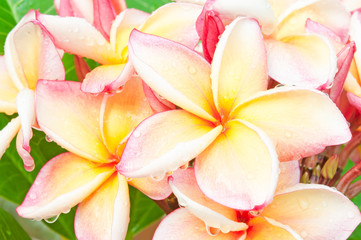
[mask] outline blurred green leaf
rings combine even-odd
[[[170,0],[126,0],[127,6],[129,8],[134,8],[147,12],[151,13],[152,12],[161,6],[168,3],[173,2]]]
[[[0,239],[5,240],[32,240],[29,236],[18,223],[11,215],[1,208],[0,209]]]
[[[159,206],[142,193],[136,189],[130,186],[129,188],[131,204],[130,217],[130,222],[128,227],[128,231],[127,235],[126,240],[131,240],[135,235],[155,221],[164,216],[164,212],[158,207]]]

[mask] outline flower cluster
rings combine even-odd
[[[49,160],[41,169],[23,202],[16,210],[21,217],[40,220],[53,218],[77,205],[74,227],[77,239],[126,239],[130,208],[128,183],[155,201],[176,197],[180,207],[165,217],[154,234],[154,240],[173,239],[347,239],[361,221],[360,211],[349,199],[361,193],[361,182],[354,181],[361,173],[361,155],[358,147],[361,143],[361,49],[361,2],[349,0],[206,0],[189,0],[166,4],[150,14],[140,10],[127,8],[123,0],[55,0],[55,6],[60,16],[48,15],[31,9],[6,37],[4,56],[0,56],[0,111],[7,114],[17,114],[0,133],[0,156],[4,153],[15,135],[17,150],[27,172],[35,168],[29,143],[32,137],[32,128],[42,130],[47,137],[68,151]],[[62,58],[65,52],[73,55],[78,81],[66,79]],[[350,157],[356,165],[341,176],[342,171]],[[84,58],[95,60],[99,65],[91,70]]]

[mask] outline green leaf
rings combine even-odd
[[[173,2],[170,0],[126,0],[127,6],[129,8],[134,8],[147,12],[151,13],[152,12],[161,6],[168,3]]]
[[[130,186],[129,190],[130,194],[131,205],[130,214],[130,222],[128,227],[128,231],[127,235],[126,240],[131,240],[135,235],[155,221],[164,216],[164,212],[158,207],[158,205],[138,190]]]
[[[18,239],[25,240],[32,240],[29,236],[18,223],[11,215],[1,208],[0,209],[0,239],[5,240],[20,240]]]

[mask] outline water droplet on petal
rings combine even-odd
[[[173,171],[168,171],[166,174],[166,176],[171,176],[173,173]]]
[[[134,179],[132,178],[126,177],[127,182],[128,181],[132,181]]]
[[[133,132],[133,136],[136,138],[139,138],[141,134],[140,133],[140,132],[136,130]]]
[[[48,223],[53,223],[58,219],[59,215],[56,215],[56,216],[49,218],[43,220]]]
[[[188,68],[188,72],[193,75],[194,74],[196,73],[196,69],[192,66],[189,66]]]
[[[36,199],[36,194],[35,193],[31,193],[29,196],[29,198],[33,200]]]
[[[219,234],[220,230],[221,229],[217,228],[210,227],[207,225],[206,224],[206,229],[207,233],[211,236],[215,236]]]
[[[292,137],[292,133],[288,131],[287,132],[286,130],[285,135],[287,138],[291,138]]]
[[[309,204],[307,200],[301,200],[303,199],[299,200],[299,206],[302,207],[300,208],[304,210],[308,208],[309,206]]]
[[[306,231],[302,231],[301,234],[302,237],[304,238],[308,236],[308,233]]]
[[[249,211],[249,214],[255,217],[260,215],[261,213],[261,211]]]
[[[66,214],[70,212],[71,208],[64,210],[63,213]]]
[[[189,164],[187,162],[186,164],[181,166],[181,167],[179,168],[183,170],[188,168]]]
[[[353,219],[355,216],[354,212],[348,212],[347,216],[349,217],[347,218]]]
[[[321,203],[323,207],[327,207],[328,205],[326,201],[322,201],[322,203]]]
[[[48,142],[52,142],[53,141],[50,137],[46,135],[45,138],[46,141]]]
[[[150,177],[155,181],[160,181],[164,179],[165,175],[165,173],[162,173],[164,174],[153,176]]]

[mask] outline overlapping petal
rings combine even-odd
[[[341,39],[345,44],[348,38],[348,30],[350,22],[350,15],[339,1],[335,0],[307,0],[305,1],[297,1],[292,4],[280,15],[278,19],[278,23],[276,31],[276,38],[281,39],[287,36],[295,35],[304,33],[305,25],[307,18],[311,19],[327,27],[336,33]]]
[[[26,218],[41,219],[52,217],[68,211],[74,206],[80,202],[97,189],[114,171],[114,165],[100,165],[70,153],[65,153],[57,156],[52,159],[43,166],[21,205],[17,209],[17,213],[21,216]]]
[[[16,98],[18,91],[18,90],[12,81],[12,80],[7,70],[5,62],[5,58],[4,56],[0,56],[0,112],[4,112],[8,114],[12,114],[16,112],[17,111],[16,106]]]
[[[13,119],[0,131],[0,159],[4,153],[9,146],[12,140],[16,135],[20,129],[21,127],[20,119],[21,118],[17,117]]]
[[[161,179],[163,180],[157,181],[155,180],[150,177],[146,178],[135,178],[129,181],[128,180],[129,185],[133,186],[153,200],[161,200],[167,198],[172,192],[172,191],[168,183],[168,179],[167,178]]]
[[[235,120],[227,123],[225,127],[226,130],[203,152],[196,158],[195,166],[195,170],[197,181],[202,191],[210,198],[215,201],[224,205],[235,209],[244,210],[262,209],[265,205],[271,201],[276,187],[279,172],[277,155],[271,140],[259,129],[253,125],[240,120]]]
[[[127,141],[127,138],[134,128],[142,121],[153,113],[148,102],[147,101],[142,88],[142,80],[138,77],[134,77],[127,82],[120,93],[117,93],[111,96],[106,96],[103,109],[100,115],[101,116],[102,134],[104,142],[111,153],[120,157],[123,152],[117,152],[118,145]]]
[[[89,196],[80,203],[77,209],[74,224],[75,232],[77,239],[82,240],[97,239],[101,240],[118,239],[125,239],[127,228],[129,221],[130,204],[127,183],[124,177],[116,173],[114,173],[111,177]]]
[[[152,34],[169,39],[173,41],[178,42],[188,47],[193,48],[198,44],[199,38],[196,31],[195,24],[197,18],[202,11],[202,7],[198,5],[194,4],[182,3],[171,3],[163,6],[157,9],[147,20],[140,28],[141,31],[147,33]]]
[[[174,194],[176,195],[178,202],[180,206],[184,207],[194,215],[205,222],[206,226],[218,229],[224,233],[227,233],[231,231],[242,231],[247,229],[249,227],[244,223],[238,222],[236,210],[227,207],[223,205],[217,203],[206,197],[202,192],[196,183],[196,180],[193,168],[189,168],[185,170],[178,170],[170,177],[169,182]]]
[[[252,230],[247,232],[247,240],[260,240],[267,239],[288,240],[302,240],[302,238],[288,226],[286,225],[281,224],[277,222],[272,219],[260,217],[256,217],[251,220],[249,224]]]
[[[34,22],[29,22],[25,23],[15,31],[7,37],[5,47],[5,57],[8,70],[13,81],[19,89],[26,87],[34,90],[38,79],[61,80],[65,79],[65,73],[61,58],[48,34],[43,30],[39,23],[34,20]],[[34,59],[36,60],[29,61],[29,59]]]
[[[351,20],[350,29],[350,40],[355,42],[357,48],[359,48],[361,45],[361,11],[356,11],[352,16]],[[355,62],[358,70],[359,75],[361,72],[361,53],[360,51],[356,51],[354,55]],[[358,78],[359,80],[361,79],[359,78]]]
[[[93,59],[102,64],[109,64],[121,62],[121,56],[115,53],[107,40],[89,23],[85,19],[72,17],[63,17],[40,14],[38,18],[39,20],[46,28],[53,37],[56,46],[68,52]]]
[[[227,116],[233,107],[237,106],[240,102],[257,92],[266,90],[268,82],[266,54],[263,37],[258,24],[254,19],[237,19],[230,24],[222,35],[216,49],[212,64],[212,75],[211,73],[213,94],[218,110],[222,116]]]
[[[237,240],[242,239],[243,232],[232,232],[227,234],[219,233],[214,236],[210,235],[207,231],[204,222],[196,217],[190,213],[185,209],[178,209],[173,212],[166,217],[160,224],[157,229],[153,237],[153,240],[162,240],[166,239],[179,240],[189,239],[210,240]]]
[[[316,88],[326,83],[329,79],[333,79],[337,71],[337,61],[336,54],[333,47],[327,39],[318,35],[293,35],[295,36],[285,37],[280,41],[270,39],[266,41],[269,75],[277,81],[286,85],[292,85]]]
[[[271,218],[281,223],[289,226],[299,234],[304,239],[322,239],[326,236],[331,236],[335,239],[346,239],[361,221],[361,215],[359,209],[346,197],[338,191],[323,185],[310,185],[300,184],[293,187],[286,189],[280,194],[275,196],[272,203],[263,210],[262,215],[266,217]]]
[[[93,161],[102,162],[107,162],[112,161],[110,154],[103,143],[100,128],[100,112],[103,95],[95,96],[91,94],[82,92],[79,87],[81,83],[69,81],[51,81],[43,80],[38,82],[36,93],[36,111],[38,122],[42,130],[46,133],[48,137],[56,142],[68,150],[78,155]]]
[[[200,153],[219,135],[222,130],[222,126],[215,127],[212,123],[202,119],[183,110],[173,110],[156,114],[143,121],[132,133],[128,141],[119,164],[117,166],[117,170],[122,174],[128,177],[148,177],[150,176],[162,178],[168,171],[174,171],[179,167],[187,163],[194,158]]]
[[[280,162],[279,167],[280,167],[280,171],[279,178],[277,184],[276,193],[282,191],[282,190],[293,186],[300,182],[300,172],[299,161],[297,160],[293,160],[295,161]]]
[[[236,118],[246,120],[262,129],[272,140],[276,148],[280,161],[295,160],[321,152],[326,146],[342,144],[350,140],[351,134],[346,121],[341,113],[333,102],[323,93],[316,91],[304,89],[288,87],[280,87],[275,89],[269,90],[258,94],[239,106],[233,114]]]
[[[149,86],[163,97],[186,110],[198,116],[211,121],[215,121],[217,114],[213,101],[210,77],[210,66],[203,58],[193,51],[180,44],[162,38],[147,34],[134,30],[131,35],[129,43],[129,54],[133,63],[138,73]]]

